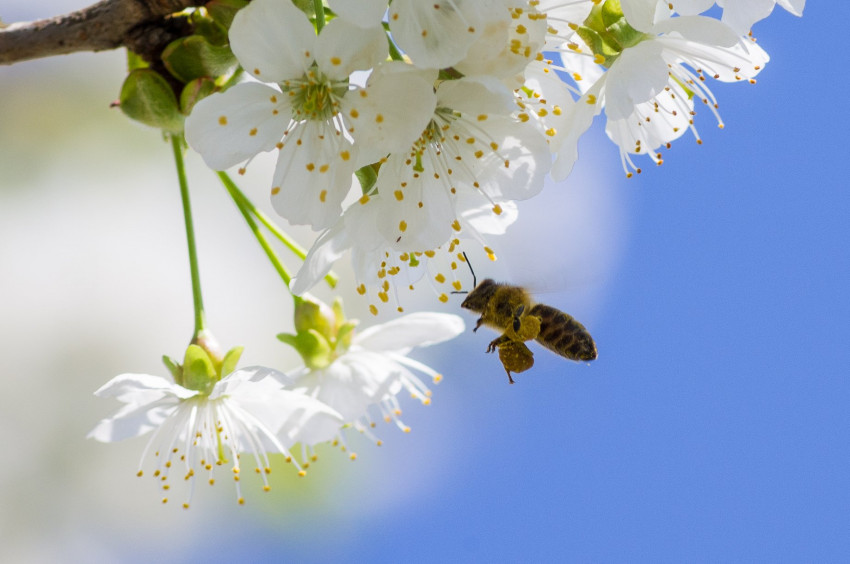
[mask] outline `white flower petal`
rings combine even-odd
[[[475,135],[475,129],[479,130],[478,136],[487,142],[483,147],[473,146],[476,151],[472,154],[464,154],[467,171],[471,174],[480,190],[494,201],[527,199],[539,193],[543,186],[543,181],[551,166],[551,159],[546,141],[534,124],[521,122],[511,117],[492,115],[484,121],[465,130],[458,124],[455,129],[465,139]]]
[[[516,109],[512,92],[503,83],[492,77],[476,77],[442,82],[437,90],[438,106],[448,108],[475,116],[486,114],[509,114]]]
[[[381,27],[382,19],[387,9],[387,0],[328,0],[328,4],[338,15],[347,19],[361,27]]]
[[[417,66],[424,68],[446,68],[456,63],[465,57],[470,46],[482,31],[485,24],[484,14],[489,6],[480,0],[436,0],[425,2],[421,0],[394,0],[390,6],[389,17],[390,26],[393,38]],[[503,18],[510,17],[505,10]]]
[[[611,119],[620,119],[628,117],[633,113],[635,105],[649,101],[662,91],[669,81],[669,75],[666,65],[661,64],[663,46],[657,41],[645,41],[625,50],[610,68],[607,74],[605,97],[606,115]]]
[[[727,0],[717,3],[723,6],[722,22],[730,27],[739,35],[744,35],[749,32],[753,24],[769,16],[774,7],[776,0]]]
[[[789,12],[796,16],[801,17],[805,6],[805,0],[777,0],[777,4],[779,5]]]
[[[142,435],[159,427],[177,407],[179,400],[174,396],[169,396],[153,402],[142,404],[128,403],[112,416],[101,421],[88,433],[87,438],[92,438],[101,442],[113,442]]]
[[[232,51],[248,74],[265,82],[279,82],[303,75],[310,67],[314,61],[316,38],[315,31],[304,13],[297,9],[289,0],[253,0],[250,4],[237,12],[229,32]]]
[[[463,332],[465,327],[462,319],[457,315],[429,312],[420,312],[406,315],[383,324],[372,326],[356,334],[352,344],[377,352],[398,351],[407,350],[417,346],[425,347],[451,339]]]
[[[351,244],[346,235],[344,219],[340,218],[333,226],[321,234],[312,245],[302,265],[290,282],[290,290],[294,295],[299,296],[308,291],[324,277],[331,269],[336,261],[342,257]]]
[[[562,139],[550,172],[553,180],[562,181],[569,175],[578,157],[578,142],[580,138],[589,128],[595,116],[601,110],[601,105],[590,103],[586,94],[570,109],[567,131],[567,135]],[[594,87],[588,94],[592,94],[598,88]],[[604,81],[599,81],[596,86],[601,86]]]
[[[396,248],[422,251],[435,248],[445,242],[451,234],[451,224],[455,217],[454,206],[444,185],[442,162],[432,162],[429,151],[421,159],[421,168],[404,153],[393,153],[382,166],[377,183],[378,193],[386,195],[374,204],[382,209],[377,215],[378,229],[388,243]]]
[[[648,153],[656,162],[658,158],[653,155],[657,148],[678,138],[688,130],[692,118],[693,102],[679,84],[671,83],[666,91],[652,100],[635,106],[631,115],[625,118],[613,119],[609,117],[606,129],[608,136],[623,149],[631,153]]]
[[[513,83],[512,78],[520,75],[527,64],[536,57],[544,45],[547,31],[547,19],[540,16],[536,9],[527,3],[518,3],[510,12],[512,17],[493,19],[486,24],[483,31],[470,47],[466,56],[452,67],[466,76],[493,76]]]
[[[179,386],[172,381],[158,376],[139,374],[122,374],[115,377],[93,393],[98,397],[110,397],[115,398],[124,403],[145,404],[154,402],[168,396],[173,396],[183,399],[189,398],[198,393]]]
[[[346,80],[353,71],[371,69],[387,57],[388,49],[387,39],[381,27],[362,28],[342,18],[336,18],[324,26],[319,36],[319,40],[316,48],[315,59],[319,69],[328,77],[334,80]]]
[[[462,232],[469,233],[484,246],[485,242],[476,234],[497,235],[503,235],[509,226],[515,222],[518,217],[518,207],[514,202],[506,201],[499,203],[502,213],[498,214],[493,213],[493,206],[487,201],[481,202],[480,194],[466,193],[458,198],[457,207],[463,211],[459,220],[463,228]]]
[[[276,212],[293,224],[309,224],[315,229],[322,229],[330,226],[341,216],[341,203],[351,188],[354,169],[354,149],[350,142],[328,122],[306,121],[290,130],[280,151],[274,175],[271,201]]]
[[[674,8],[677,13],[685,16],[692,15],[698,15],[712,7],[715,3],[715,0],[675,0]]]
[[[185,133],[187,143],[200,154],[209,167],[216,170],[222,170],[243,162],[259,153],[273,149],[280,140],[290,120],[290,113],[284,96],[278,90],[259,83],[251,82],[236,85],[223,93],[214,94],[200,101],[186,120]]]
[[[656,21],[657,12],[659,7],[659,0],[622,0],[620,2],[623,14],[630,25],[637,30],[647,32],[649,32]]]
[[[374,163],[400,147],[409,147],[420,136],[430,120],[436,106],[436,97],[433,90],[433,80],[428,78],[436,73],[420,71],[402,62],[392,62],[379,65],[370,77],[365,89],[356,96],[345,97],[343,103],[351,99],[350,106],[344,106],[342,113],[347,116],[353,129],[351,133],[359,149],[356,167]]]
[[[661,21],[652,29],[653,33],[660,35],[672,35],[671,39],[680,38],[690,42],[704,45],[711,48],[733,47],[740,42],[740,35],[727,25],[712,18],[701,16],[682,16]]]
[[[299,442],[306,445],[311,445],[333,439],[338,433],[344,422],[341,414],[323,402],[298,392],[278,389],[274,394],[274,403],[257,398],[255,402],[242,402],[250,408],[250,412],[258,416],[265,416],[264,421],[270,421],[274,427],[270,427],[282,440],[283,445],[287,447]]]

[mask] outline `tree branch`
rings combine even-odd
[[[139,34],[132,32],[142,26],[150,27],[158,22],[164,22],[165,18],[188,7],[204,5],[207,0],[103,0],[96,4],[66,15],[44,20],[16,23],[0,29],[0,64],[6,65],[21,61],[81,51],[97,51],[117,48],[123,46],[132,47],[139,43]]]

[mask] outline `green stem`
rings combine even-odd
[[[389,51],[390,58],[394,61],[403,61],[404,57],[392,39],[389,33],[389,26],[387,23],[383,23],[383,27],[387,35],[387,39]]]
[[[316,17],[316,27],[317,33],[321,31],[325,23],[325,11],[324,6],[322,0],[313,0],[313,4]]]
[[[288,288],[291,280],[291,277],[286,268],[277,256],[264,234],[261,232],[257,223],[252,216],[252,210],[244,204],[244,197],[230,178],[223,172],[218,172],[219,177],[225,187],[257,240],[260,244],[270,261]]]
[[[176,166],[182,201],[186,231],[193,295],[194,317],[194,333],[196,338],[206,329],[203,303],[201,291],[199,270],[192,215],[188,187],[183,158],[182,135],[171,135],[172,148]]]
[[[254,205],[248,197],[244,194],[227,174],[226,172],[220,171],[217,174],[240,210],[247,210],[257,219],[280,241],[294,254],[303,261],[307,254],[306,250],[294,241],[262,211]],[[325,280],[331,288],[335,288],[338,281],[337,275],[331,272],[324,277]]]

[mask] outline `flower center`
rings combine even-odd
[[[348,81],[334,81],[326,77],[314,67],[299,80],[287,81],[281,84],[282,91],[292,96],[292,112],[296,119],[322,121],[328,121],[339,112],[339,100],[348,90]]]

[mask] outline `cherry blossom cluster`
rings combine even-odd
[[[297,295],[311,288],[348,249],[363,293],[374,287],[378,302],[399,301],[396,288],[410,286],[426,274],[443,301],[461,285],[454,272],[462,261],[461,238],[485,244],[485,235],[501,233],[516,219],[515,202],[539,194],[546,174],[559,181],[568,176],[578,156],[577,142],[596,116],[604,112],[606,133],[618,146],[626,174],[641,170],[633,157],[644,155],[660,165],[662,149],[689,130],[699,139],[693,120],[699,101],[722,123],[706,79],[752,82],[769,58],[747,33],[754,22],[770,13],[775,0],[724,0],[721,20],[699,14],[715,4],[708,0],[393,0],[328,0],[328,14],[311,19],[289,0],[254,0],[236,15],[229,33],[232,50],[251,79],[199,102],[186,122],[186,139],[213,169],[243,165],[260,152],[278,150],[277,164],[271,184],[271,202],[283,219],[321,231],[291,288]],[[778,0],[781,6],[799,15],[805,0]]]

